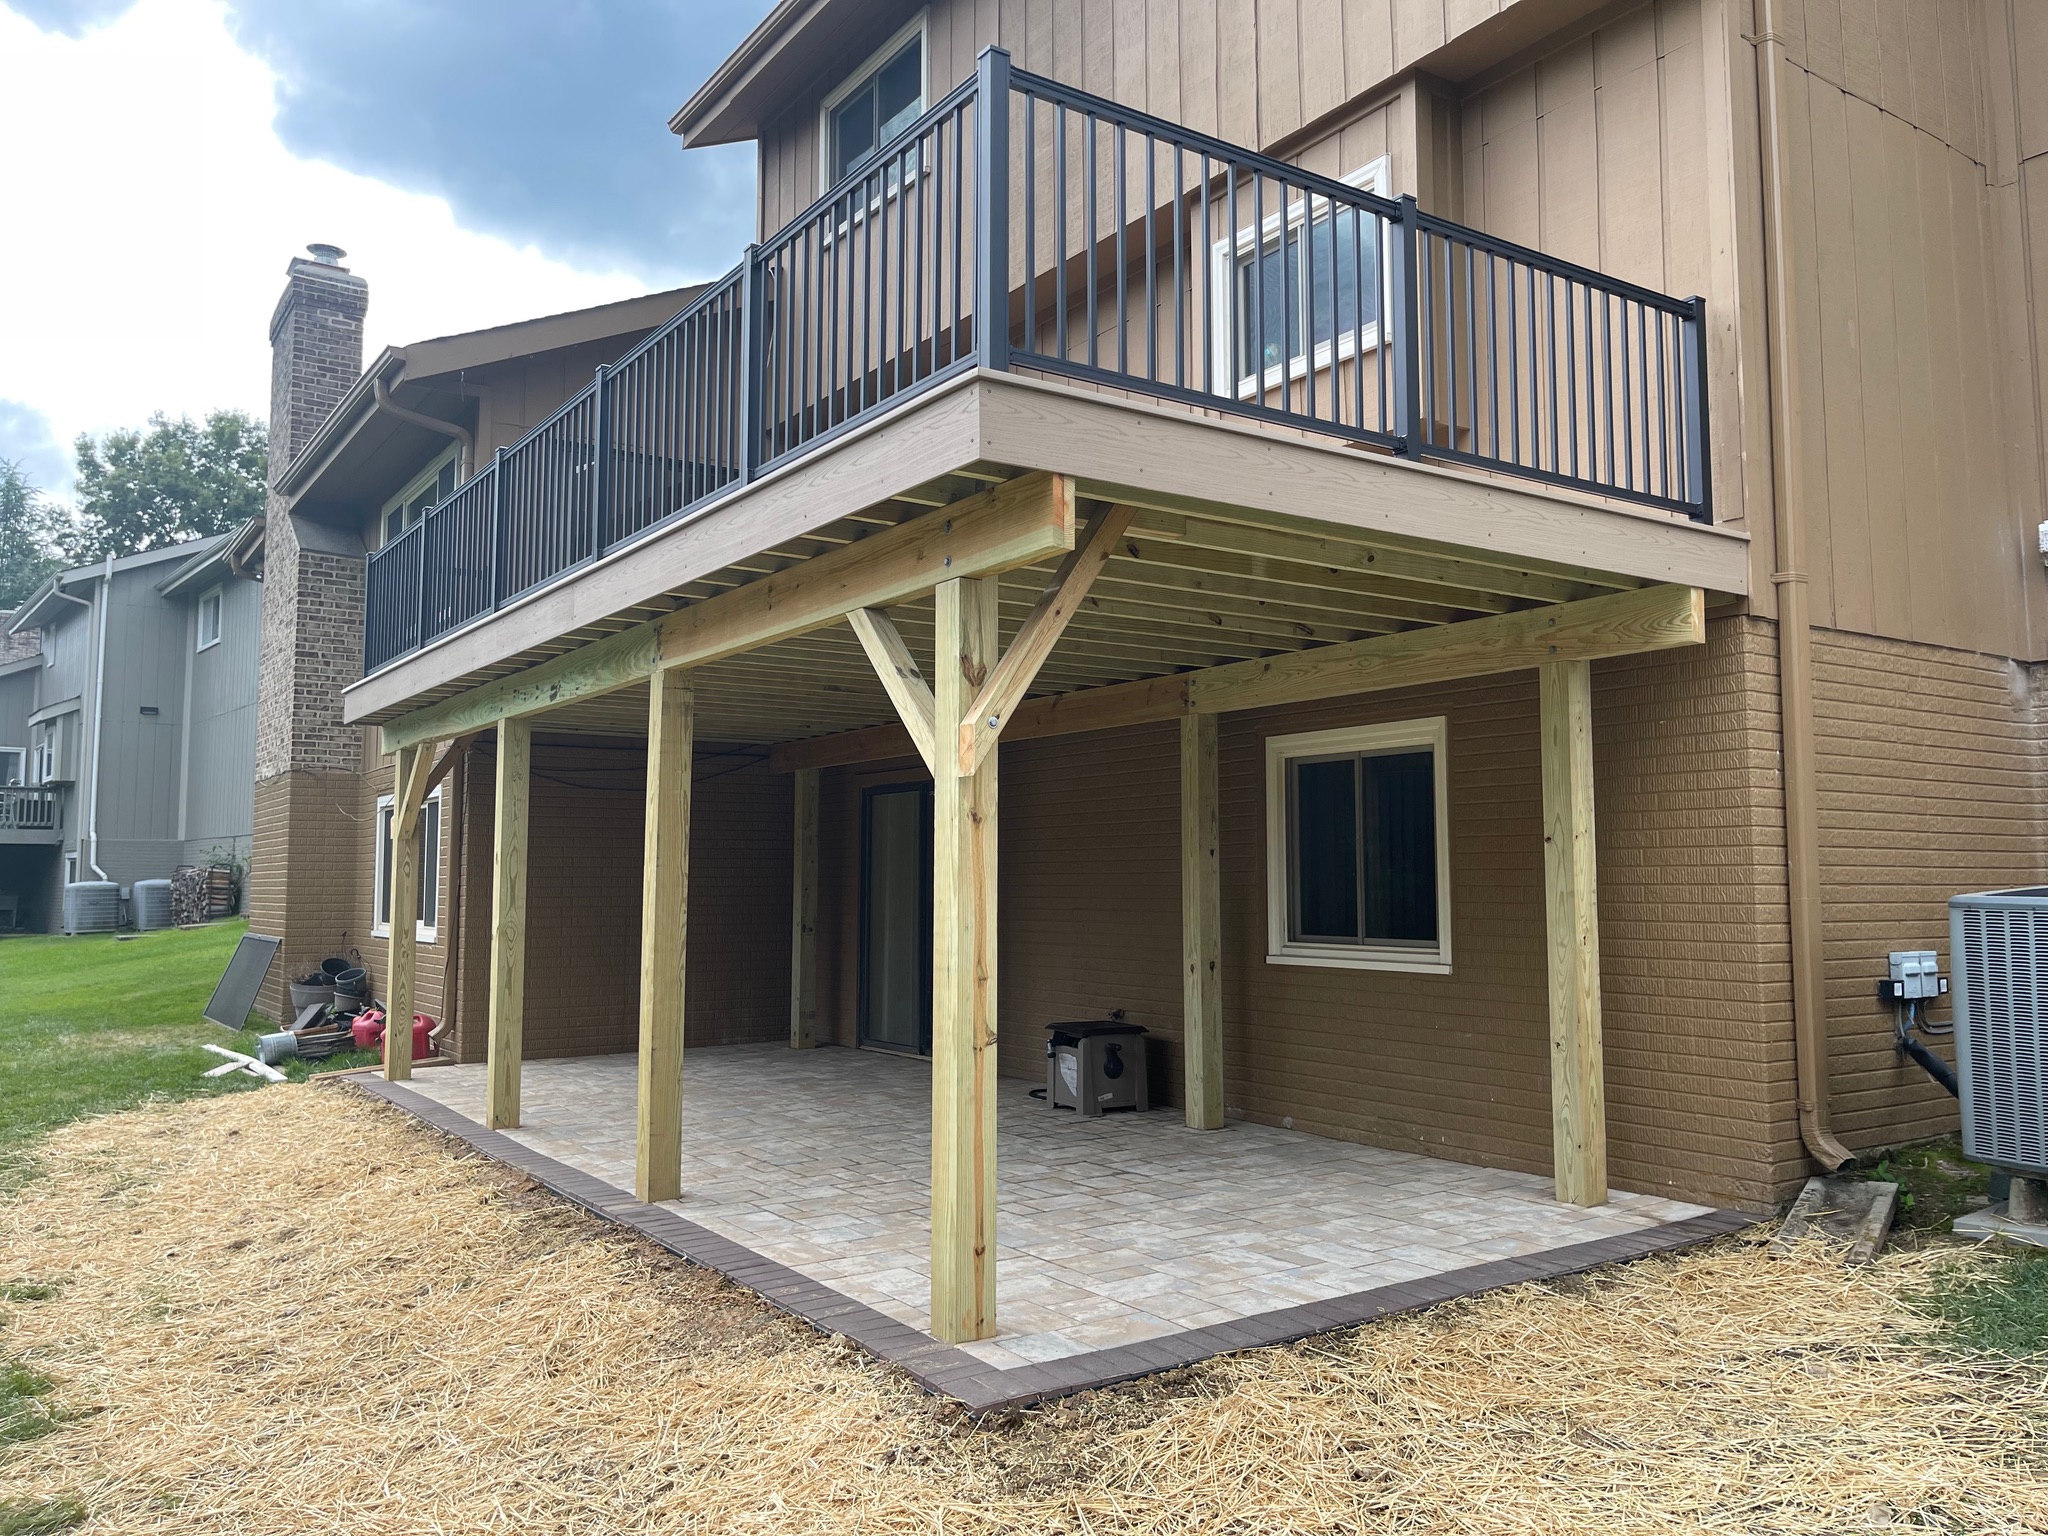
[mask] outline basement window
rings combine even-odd
[[[1437,718],[1270,738],[1267,743],[1268,963],[1448,973],[1451,968],[1446,770],[1447,721]]]
[[[422,808],[419,834],[420,868],[416,914],[416,934],[419,942],[432,943],[437,939],[438,883],[440,857],[441,789],[438,785],[429,795]],[[373,935],[386,937],[390,934],[394,801],[388,794],[378,799],[376,823],[377,835]]]

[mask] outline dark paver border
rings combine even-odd
[[[929,1391],[954,1399],[976,1414],[1040,1402],[1154,1374],[1225,1354],[1280,1344],[1532,1280],[1546,1280],[1701,1244],[1754,1224],[1756,1217],[1724,1208],[1672,1223],[1452,1271],[1033,1365],[997,1368],[770,1258],[489,1129],[412,1089],[368,1075],[351,1080],[363,1089],[497,1161],[519,1170],[562,1198],[756,1292],[777,1307],[829,1333],[843,1335],[903,1371]]]

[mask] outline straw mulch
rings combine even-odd
[[[981,1425],[919,1395],[891,1370],[584,1216],[349,1090],[283,1087],[76,1124],[42,1148],[43,1175],[0,1206],[0,1279],[61,1280],[52,1300],[0,1304],[0,1348],[58,1380],[63,1429],[0,1453],[0,1509],[10,1500],[77,1498],[93,1532],[1292,1532],[2041,1531],[2048,1528],[2048,1390],[2038,1369],[1929,1352],[1903,1299],[1954,1253],[1909,1253],[1851,1275],[1820,1253],[1780,1261],[1741,1241],[1555,1288],[1531,1286],[1283,1350],[1266,1351]]]

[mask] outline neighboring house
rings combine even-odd
[[[368,285],[341,265],[344,251],[314,245],[312,259],[294,258],[273,320],[272,509],[257,567],[264,572],[263,681],[254,775],[256,844],[250,879],[252,924],[283,942],[257,1006],[282,1019],[287,979],[333,954],[379,949],[389,928],[386,856],[368,830],[384,826],[388,772],[380,772],[372,731],[342,722],[334,703],[340,688],[361,674],[364,555],[418,533],[424,514],[493,454],[551,415],[599,366],[621,355],[695,296],[697,289],[665,291],[619,303],[386,349],[364,370],[360,348]],[[420,1006],[438,1018],[458,990],[443,985],[444,959],[458,949],[456,858],[465,780],[457,775],[440,787],[427,817],[420,933],[425,944]]]
[[[997,1076],[1043,1080],[1044,1023],[1123,1010],[1162,1046],[1154,1089],[1200,1130],[1239,1120],[1554,1178],[1560,1201],[1592,1206],[1612,1188],[1761,1210],[1817,1167],[1954,1127],[1954,1104],[1896,1052],[1875,988],[1890,950],[1945,947],[1949,894],[2048,878],[2038,672],[2047,652],[2039,267],[2023,257],[2048,143],[2048,55],[2016,0],[1862,6],[1731,0],[1026,5],[788,0],[675,115],[684,142],[759,145],[759,241],[736,271],[594,373],[505,397],[503,358],[359,369],[360,286],[296,262],[277,326],[263,743],[255,915],[296,968],[415,904],[370,954],[380,993],[455,1019],[454,1054],[491,1063],[486,1120],[518,1125],[522,1059],[640,1050],[636,1183],[643,1201],[677,1195],[682,1045],[779,1040],[928,1053],[933,1061],[932,1331],[950,1341],[994,1331]],[[474,454],[445,484],[433,466],[458,428]]]
[[[18,927],[55,932],[62,926],[62,885],[104,879],[128,888],[138,879],[169,878],[178,866],[219,859],[244,864],[250,852],[260,586],[243,564],[261,525],[56,573],[6,619],[8,639],[29,655],[0,665],[0,780],[23,787],[0,790],[0,923],[5,921],[5,897],[13,896]]]

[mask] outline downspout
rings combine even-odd
[[[456,424],[402,407],[392,401],[383,377],[373,378],[373,396],[376,407],[400,420],[455,439],[458,444],[457,484],[462,483],[470,477],[474,456],[474,437],[468,430]]]
[[[1767,273],[1774,516],[1774,583],[1778,601],[1780,708],[1795,1053],[1800,1132],[1807,1151],[1830,1173],[1854,1165],[1855,1157],[1833,1134],[1830,1126],[1828,1045],[1824,966],[1809,586],[1801,542],[1805,492],[1798,451],[1800,394],[1787,204],[1786,142],[1780,70],[1790,67],[1776,21],[1783,0],[1758,0],[1757,56]]]
[[[97,815],[99,800],[102,730],[104,715],[104,677],[108,629],[110,624],[112,583],[115,557],[111,550],[105,557],[99,597],[99,627],[93,698],[92,760],[88,794],[87,831],[91,849],[88,865],[101,882],[109,878],[97,862]]]

